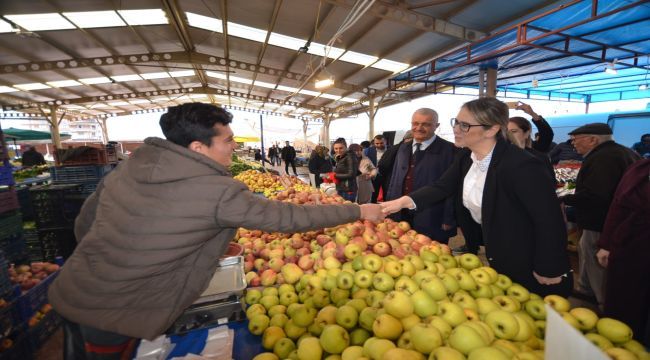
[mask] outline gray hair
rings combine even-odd
[[[414,112],[414,114],[418,114],[430,117],[432,118],[434,122],[438,122],[438,113],[434,110],[430,108],[420,108]]]
[[[598,139],[598,143],[600,144],[608,141],[612,141],[613,139],[613,135],[609,134],[607,135],[591,135]]]

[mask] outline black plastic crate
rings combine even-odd
[[[21,231],[13,235],[3,239],[0,239],[0,248],[4,253],[7,260],[11,263],[15,263],[19,262],[25,258],[26,252],[26,245]]]
[[[39,284],[21,294],[16,300],[17,304],[18,313],[23,322],[27,323],[32,316],[46,304],[49,303],[47,293],[50,285],[54,280],[58,274],[58,271],[51,274],[40,282]]]
[[[35,326],[29,328],[28,333],[28,337],[32,352],[36,353],[49,338],[53,334],[57,331],[62,322],[62,318],[54,310],[50,310]]]
[[[33,208],[30,194],[29,187],[25,186],[18,186],[16,190],[17,192],[17,196],[20,210],[23,215],[23,221],[28,220],[34,220],[34,215]]]
[[[14,235],[22,231],[22,218],[21,213],[17,211],[13,211],[0,215],[0,239],[4,239]]]
[[[32,345],[28,338],[28,334],[26,330],[16,331],[7,339],[11,341],[11,346],[7,349],[0,351],[0,360],[33,360]]]
[[[0,189],[0,214],[6,213],[12,211],[19,209],[19,204],[16,191],[13,187],[6,188]]]
[[[23,323],[22,319],[19,315],[17,307],[16,302],[3,299],[5,302],[5,306],[0,309],[0,340],[4,339],[8,337],[15,331],[20,328]]]
[[[9,270],[9,264],[5,255],[4,252],[0,251],[0,297],[5,298],[10,298],[13,296],[14,290],[10,280],[9,273],[8,268]]]
[[[82,186],[78,184],[66,184],[64,185],[46,185],[31,187],[30,192],[36,225],[39,230],[52,228],[71,227],[74,225],[74,221],[80,210],[87,196],[81,194]]]
[[[55,184],[64,183],[97,183],[114,168],[111,164],[107,165],[91,165],[71,166],[51,167],[50,171],[52,179]]]
[[[66,260],[72,253],[76,247],[77,244],[73,229],[69,228],[60,228],[58,229],[53,229],[39,230],[38,233],[39,240],[43,256],[43,261],[55,262],[57,257],[61,257]]]

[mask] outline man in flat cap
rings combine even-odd
[[[602,309],[604,302],[604,283],[605,269],[599,265],[596,256],[598,249],[597,245],[609,207],[618,184],[623,174],[630,165],[641,158],[633,151],[613,141],[611,128],[607,124],[601,123],[592,123],[580,127],[569,133],[571,141],[577,152],[585,158],[576,180],[575,194],[565,196],[561,199],[565,204],[576,207],[576,220],[579,227],[583,230],[579,246],[579,267],[578,292],[594,295]]]

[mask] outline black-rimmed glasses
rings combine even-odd
[[[478,126],[482,127],[486,127],[486,125],[479,124],[477,125],[459,121],[457,118],[451,118],[450,121],[452,128],[454,128],[457,126],[459,127],[461,131],[466,132],[468,132],[472,127],[476,127]]]

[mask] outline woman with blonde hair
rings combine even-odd
[[[370,203],[372,195],[375,190],[373,186],[372,181],[379,171],[377,169],[369,158],[363,154],[363,148],[358,144],[351,144],[348,149],[350,153],[354,154],[358,163],[359,163],[357,179],[358,190],[357,195],[357,203],[362,204]]]
[[[451,119],[456,146],[463,148],[457,155],[454,162],[441,178],[432,185],[418,189],[406,196],[382,204],[385,213],[393,213],[405,208],[419,211],[450,196],[454,198],[457,219],[465,237],[469,249],[476,253],[481,242],[485,245],[486,253],[490,266],[535,293],[542,295],[553,294],[570,295],[573,284],[566,248],[567,240],[566,230],[552,178],[541,161],[505,140],[509,116],[507,104],[493,98],[481,98],[464,104],[455,118]]]

